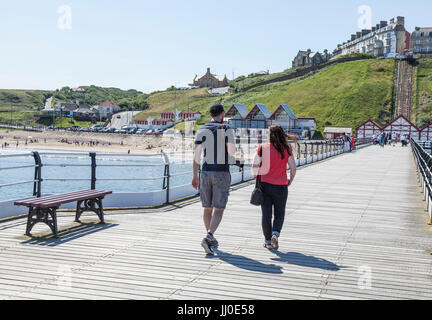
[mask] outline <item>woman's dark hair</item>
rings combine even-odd
[[[292,152],[290,146],[288,142],[288,139],[292,140],[296,140],[296,136],[287,135],[284,131],[281,126],[276,125],[272,125],[269,129],[269,134],[270,142],[276,149],[281,155],[283,160],[285,157],[285,149],[288,153],[290,157]]]

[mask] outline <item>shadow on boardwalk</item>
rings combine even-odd
[[[210,258],[215,259],[219,259],[236,267],[242,269],[250,271],[265,273],[278,274],[283,274],[282,267],[272,264],[265,264],[259,261],[248,258],[244,256],[233,254],[227,253],[222,251],[218,249],[215,249],[216,256]]]
[[[52,247],[60,245],[79,238],[84,237],[90,234],[105,230],[119,225],[117,224],[102,224],[95,222],[90,222],[86,223],[80,223],[79,225],[70,227],[59,230],[58,234],[60,238],[54,238],[51,233],[48,234],[34,235],[29,239],[21,243],[23,244],[43,246],[52,246]]]
[[[305,255],[301,253],[292,252],[284,253],[277,251],[271,251],[279,258],[272,258],[273,262],[274,261],[282,262],[294,265],[312,268],[317,268],[332,271],[339,271],[344,266],[339,266],[325,259],[319,258],[312,256]]]

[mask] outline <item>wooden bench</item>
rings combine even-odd
[[[112,193],[112,191],[83,190],[74,192],[29,199],[15,202],[14,204],[18,206],[25,206],[29,208],[29,210],[27,222],[26,235],[31,236],[31,231],[34,225],[40,222],[42,222],[48,225],[56,238],[58,236],[56,211],[61,205],[77,201],[75,222],[80,222],[80,217],[83,212],[90,211],[95,212],[98,216],[101,223],[104,223],[104,216],[102,203],[102,199],[107,195]]]

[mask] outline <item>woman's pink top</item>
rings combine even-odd
[[[292,151],[291,146],[289,152],[285,149],[285,156],[283,160],[281,155],[273,145],[269,143],[265,143],[267,144],[262,145],[263,149],[261,153],[261,145],[257,149],[258,155],[262,157],[262,165],[260,168],[261,181],[271,184],[284,186],[290,184],[287,176],[287,165],[289,157],[292,155]]]

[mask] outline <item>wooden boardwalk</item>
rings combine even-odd
[[[217,235],[220,245],[217,257],[207,258],[199,244],[204,235],[201,205],[196,199],[160,209],[107,212],[107,225],[102,226],[91,223],[98,220],[92,215],[83,216],[90,223],[82,226],[73,223],[73,213],[59,213],[59,229],[71,228],[58,240],[47,238],[31,239],[24,236],[26,220],[21,219],[0,223],[0,299],[414,299],[432,299],[432,293],[432,235],[427,224],[428,218],[418,186],[410,148],[390,147],[383,149],[373,146],[300,169],[295,183],[290,189],[288,208],[279,252],[271,252],[264,249],[260,221],[260,208],[249,206],[248,201],[252,188],[250,184],[234,187],[226,214]],[[47,226],[35,226],[34,234],[48,232]]]

